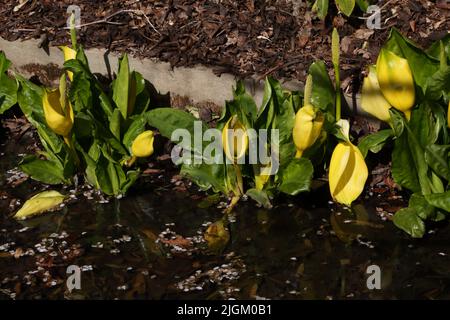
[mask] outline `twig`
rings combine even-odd
[[[145,17],[146,21],[151,27],[158,35],[162,35],[161,34],[152,23],[149,18],[142,10],[132,9],[124,9],[116,12],[106,17],[106,18],[95,21],[90,22],[76,26],[78,28],[89,26],[91,25],[105,23],[119,25],[123,24],[124,23],[111,22],[110,19],[120,14],[125,13],[131,13],[137,15],[141,15]],[[70,29],[70,27],[65,27],[62,29]]]

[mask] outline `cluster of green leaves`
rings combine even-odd
[[[339,11],[343,13],[348,17],[353,13],[356,4],[360,8],[362,12],[366,12],[369,5],[369,0],[335,0],[335,4]],[[328,13],[329,5],[329,0],[316,0],[313,5],[313,10],[317,12],[318,17],[323,20],[325,19]]]
[[[423,50],[400,34],[397,30],[393,29],[385,45],[387,49],[408,60],[414,79],[416,87],[416,103],[413,109],[410,121],[406,120],[401,113],[391,108],[391,129],[385,129],[366,137],[360,142],[359,147],[365,156],[369,150],[377,153],[388,141],[393,140],[394,146],[392,157],[392,175],[396,183],[414,193],[409,202],[409,207],[399,210],[394,217],[394,223],[413,237],[423,237],[425,230],[425,220],[440,221],[450,212],[450,193],[449,189],[450,175],[450,140],[448,128],[448,106],[450,98],[450,69],[448,65],[450,54],[450,35],[432,45],[428,50]]]
[[[17,82],[13,79],[8,76],[7,71],[11,64],[11,63],[6,57],[4,53],[0,51],[0,115],[2,114],[16,104],[17,100]]]
[[[36,85],[20,76],[16,76],[19,84],[18,93],[18,103],[24,114],[37,130],[43,146],[45,150],[38,155],[26,156],[20,164],[21,169],[35,179],[50,184],[71,183],[77,173],[83,172],[86,179],[93,187],[102,191],[108,195],[124,195],[139,176],[139,169],[129,169],[125,164],[131,156],[131,145],[135,137],[144,131],[147,123],[146,112],[150,105],[149,85],[140,73],[130,70],[126,54],[119,61],[119,67],[116,78],[109,88],[104,88],[102,84],[90,70],[87,59],[81,46],[77,52],[76,59],[65,62],[64,69],[73,73],[73,80],[68,87],[67,95],[74,112],[73,134],[72,138],[75,150],[70,149],[64,142],[63,138],[57,135],[48,127],[44,116],[42,100],[45,88]]]
[[[265,207],[271,207],[270,199],[280,192],[290,195],[296,195],[310,190],[314,167],[322,169],[328,144],[328,133],[336,134],[335,117],[335,89],[323,62],[319,61],[312,64],[309,70],[313,84],[311,92],[311,103],[325,115],[324,131],[314,145],[306,150],[302,158],[295,158],[296,149],[292,137],[296,113],[302,105],[303,96],[301,93],[284,89],[279,82],[271,78],[267,78],[265,82],[265,92],[261,106],[258,108],[251,95],[247,93],[242,82],[238,82],[234,91],[234,99],[227,102],[217,125],[217,129],[222,130],[230,118],[234,116],[248,129],[254,129],[258,135],[260,129],[277,129],[279,133],[278,155],[274,154],[275,150],[271,149],[272,141],[269,133],[266,147],[271,158],[279,158],[279,168],[276,174],[270,176],[265,179],[262,187],[258,187],[257,180],[263,165],[247,164],[215,163],[190,164],[182,163],[181,173],[193,181],[204,190],[210,190],[232,196],[236,200],[241,196],[245,194]],[[170,139],[174,130],[180,127],[188,129],[194,135],[194,121],[199,121],[194,116],[184,111],[169,109],[155,109],[149,112],[149,125],[158,128],[162,135]],[[183,146],[198,156],[202,157],[202,150],[195,150],[193,146]],[[207,129],[207,125],[203,123],[203,130]]]

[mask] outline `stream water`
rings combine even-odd
[[[203,236],[209,225],[224,218],[213,196],[208,198],[193,187],[181,191],[168,176],[156,174],[131,190],[128,196],[120,200],[96,201],[89,199],[92,192],[81,191],[61,210],[24,221],[14,221],[11,206],[18,207],[17,199],[24,200],[44,188],[28,179],[14,188],[7,183],[15,173],[11,170],[17,166],[17,154],[26,153],[31,134],[27,133],[19,140],[9,139],[1,146],[0,173],[0,299],[229,299],[409,299],[413,298],[434,299],[450,299],[450,229],[447,224],[431,229],[424,239],[412,240],[389,221],[383,221],[376,209],[381,198],[370,197],[355,204],[352,211],[338,207],[329,202],[326,185],[303,197],[279,199],[272,210],[259,209],[250,201],[242,201],[225,220],[229,230],[229,242],[215,252],[209,250]],[[66,285],[67,269],[71,264],[80,267],[80,288],[69,291]],[[373,265],[380,267],[381,289],[369,289],[367,285],[367,268]],[[70,188],[59,189],[70,195]]]

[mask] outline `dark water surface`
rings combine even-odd
[[[102,203],[87,199],[82,190],[61,210],[24,221],[16,221],[10,217],[14,211],[10,207],[12,198],[24,200],[43,189],[29,180],[12,189],[6,182],[13,173],[7,171],[16,167],[17,153],[26,153],[26,138],[18,142],[10,141],[1,147],[0,170],[0,187],[2,191],[0,211],[0,299],[173,299],[199,298],[204,299],[250,298],[287,299],[406,299],[414,298],[435,299],[450,299],[450,228],[446,225],[433,229],[424,239],[414,240],[393,226],[391,222],[382,220],[376,209],[380,200],[375,197],[356,204],[352,211],[329,204],[326,187],[296,199],[282,200],[271,211],[259,208],[249,201],[240,203],[227,219],[230,239],[224,250],[216,255],[210,251],[203,237],[208,225],[223,218],[221,210],[214,204],[208,207],[203,193],[179,190],[170,178],[154,175],[151,184],[137,186],[127,198]],[[67,268],[70,264],[81,267],[81,289],[70,292],[66,286]],[[366,287],[366,268],[371,265],[378,265],[381,271],[381,290],[371,290]],[[70,188],[61,190],[69,195]]]

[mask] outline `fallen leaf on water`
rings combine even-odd
[[[173,239],[161,239],[161,242],[167,244],[171,246],[178,246],[187,249],[193,247],[192,241],[181,236],[177,236]]]
[[[60,193],[56,191],[51,190],[49,191],[45,191],[34,196],[25,202],[21,209],[15,214],[14,219],[25,219],[30,217],[34,215],[40,214],[55,208],[65,201],[65,196]]]

